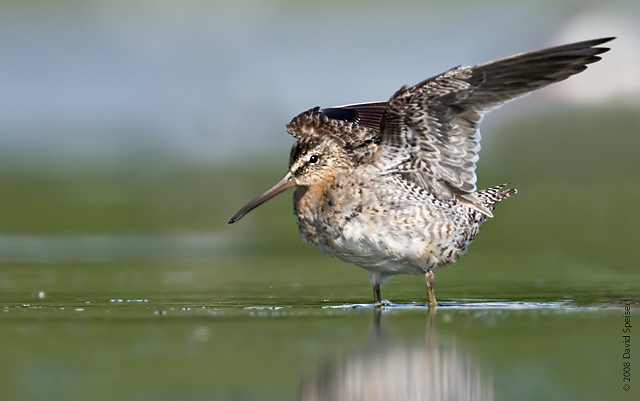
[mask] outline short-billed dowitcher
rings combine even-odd
[[[503,185],[483,190],[476,189],[476,164],[480,147],[479,125],[483,114],[505,102],[583,71],[609,48],[596,47],[614,38],[602,38],[524,53],[471,67],[457,67],[409,87],[402,87],[386,102],[363,103],[322,109],[316,107],[298,115],[286,127],[297,140],[291,148],[288,172],[276,185],[243,207],[228,221],[233,224],[254,208],[289,188],[297,186],[294,195],[294,209],[302,239],[312,243],[321,251],[362,267],[368,271],[376,305],[381,305],[380,285],[396,274],[425,275],[429,307],[437,304],[433,289],[433,271],[456,261],[467,249],[483,223],[498,203],[517,192]]]

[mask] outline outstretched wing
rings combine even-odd
[[[381,120],[381,138],[384,149],[377,162],[389,173],[399,173],[408,181],[414,182],[441,199],[452,199],[456,197],[487,214],[491,215],[475,196],[476,186],[476,164],[480,147],[479,122],[486,112],[512,99],[548,85],[565,79],[586,69],[587,65],[601,59],[597,55],[610,49],[597,46],[614,38],[603,38],[524,53],[471,67],[458,67],[408,88],[404,86],[390,99]]]

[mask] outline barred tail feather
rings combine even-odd
[[[487,217],[493,217],[492,211],[497,203],[517,192],[515,188],[510,188],[505,190],[501,190],[509,184],[505,184],[486,189],[473,193],[458,195],[456,195],[457,200],[463,204],[481,213]]]
[[[483,205],[492,211],[498,203],[507,198],[517,193],[517,190],[514,188],[506,188],[508,184],[503,184],[497,186],[485,189],[477,192],[477,197],[481,200]]]

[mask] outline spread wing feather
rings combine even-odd
[[[408,88],[403,87],[391,97],[381,118],[380,126],[381,144],[384,148],[376,163],[380,163],[386,174],[397,173],[407,180],[416,183],[441,199],[452,199],[456,197],[490,215],[474,195],[476,188],[476,165],[481,139],[478,127],[482,117],[489,110],[517,97],[555,82],[563,80],[586,69],[587,65],[600,59],[598,55],[610,49],[597,46],[614,38],[603,38],[524,53],[471,67],[458,67]]]

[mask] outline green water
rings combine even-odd
[[[613,393],[623,400],[636,399],[639,392],[633,382],[630,392],[623,391],[622,352],[623,309],[614,304],[580,308],[573,303],[446,303],[436,313],[431,327],[426,309],[386,308],[377,322],[373,308],[321,308],[344,305],[328,302],[324,305],[293,300],[291,292],[283,299],[272,295],[266,300],[239,295],[221,298],[204,293],[145,293],[135,298],[109,298],[90,293],[11,296],[2,300],[0,344],[3,399],[183,399],[245,400],[322,399],[386,399],[383,394],[393,394],[395,399],[443,399],[432,394],[457,394],[471,388],[475,400],[608,400]],[[266,304],[280,304],[276,307],[257,306]]]
[[[624,303],[631,303],[632,346],[635,351],[640,282],[638,232],[640,222],[639,135],[629,128],[640,126],[637,113],[614,111],[605,112],[567,112],[563,120],[556,115],[535,115],[502,127],[483,149],[479,170],[480,187],[510,182],[520,193],[501,204],[464,257],[454,266],[436,272],[436,294],[442,305],[432,317],[423,306],[426,296],[422,277],[397,277],[382,287],[382,297],[394,303],[377,316],[370,306],[372,295],[365,271],[324,256],[299,240],[291,208],[291,194],[281,195],[230,227],[225,222],[241,205],[277,181],[285,170],[287,148],[275,160],[211,166],[176,166],[158,159],[100,169],[85,167],[56,171],[34,165],[22,167],[7,164],[0,171],[0,400],[153,399],[209,400],[442,399],[462,391],[473,395],[472,399],[519,400],[636,400],[640,394],[637,358],[632,350],[630,391],[623,391]]]

